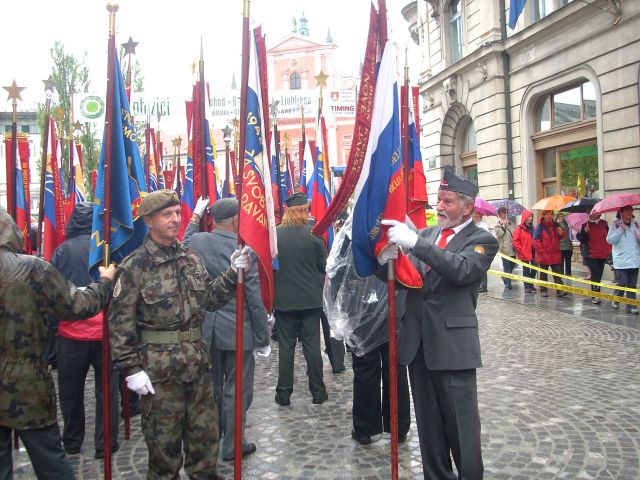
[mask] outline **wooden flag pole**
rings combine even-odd
[[[115,88],[115,54],[116,50],[115,37],[115,22],[118,5],[110,3],[106,6],[109,13],[108,63],[105,123],[104,182],[104,198],[103,229],[104,251],[103,266],[108,267],[110,262],[111,223],[112,169],[113,111]],[[104,308],[103,325],[102,377],[103,383],[103,438],[104,460],[104,480],[111,480],[111,450],[110,405],[111,401],[110,394],[111,360],[109,334],[108,305]]]
[[[245,296],[244,269],[239,268],[237,272],[236,299],[236,341],[235,362],[236,366],[235,375],[234,429],[234,480],[241,480],[242,476],[242,413],[243,367],[243,329]],[[242,209],[242,179],[244,175],[246,142],[247,110],[247,95],[249,75],[250,36],[249,19],[249,0],[243,0],[242,47],[240,122],[239,126],[240,134],[238,156],[240,177],[236,194]],[[238,239],[238,247],[242,248],[245,244],[239,234]],[[240,231],[240,223],[242,216],[238,215],[238,231]]]

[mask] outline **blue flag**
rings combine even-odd
[[[515,28],[517,21],[520,15],[524,9],[526,2],[526,0],[510,0],[509,15],[509,26],[512,30]]]
[[[114,82],[111,157],[111,226],[110,259],[117,262],[141,245],[146,231],[146,226],[137,213],[142,198],[146,193],[145,173],[137,145],[135,141],[136,135],[132,117],[126,95],[118,57],[114,55],[116,77]],[[92,275],[96,275],[98,266],[102,264],[104,256],[104,244],[103,225],[105,180],[104,176],[105,166],[106,134],[105,130],[99,163],[94,203],[92,231],[89,258],[89,264]]]

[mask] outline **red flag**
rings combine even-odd
[[[332,224],[336,217],[345,207],[358,182],[364,161],[371,129],[371,124],[376,76],[376,34],[378,27],[378,15],[372,4],[370,14],[370,24],[365,56],[361,76],[353,138],[347,165],[342,182],[323,218],[316,220],[316,224],[313,229],[313,233],[319,236]]]

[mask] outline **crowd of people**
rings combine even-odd
[[[286,200],[287,208],[277,231],[279,269],[274,273],[274,312],[265,310],[254,252],[248,247],[238,248],[238,200],[220,199],[209,208],[209,199],[199,199],[181,242],[180,200],[174,191],[161,190],[145,196],[138,210],[148,229],[144,243],[116,266],[100,267],[100,281],[91,281],[87,266],[92,204],[76,204],[68,228],[66,241],[56,251],[51,263],[21,252],[23,236],[5,209],[0,210],[0,317],[3,327],[0,337],[0,478],[12,478],[11,430],[23,441],[38,478],[63,480],[76,478],[67,456],[81,451],[85,434],[84,387],[89,367],[94,368],[96,405],[95,458],[102,458],[102,377],[103,321],[109,321],[113,375],[109,390],[111,398],[111,452],[118,451],[118,381],[121,374],[128,389],[139,397],[140,424],[148,450],[148,479],[176,478],[182,466],[190,478],[216,479],[219,451],[224,462],[235,458],[236,284],[240,268],[245,286],[242,361],[242,458],[256,451],[257,446],[245,437],[246,417],[252,403],[256,362],[270,357],[270,324],[274,315],[278,346],[278,376],[274,400],[279,407],[289,407],[294,390],[294,354],[299,341],[304,355],[311,403],[320,406],[330,397],[323,379],[320,327],[333,337],[325,346],[347,343],[353,371],[352,438],[361,445],[373,443],[391,429],[386,285],[388,262],[405,253],[423,281],[419,289],[396,283],[398,442],[404,442],[410,430],[412,398],[425,478],[483,478],[476,371],[482,364],[476,309],[478,294],[487,289],[486,275],[497,252],[549,271],[557,284],[563,284],[558,274],[570,275],[573,246],[564,216],[544,211],[535,227],[533,213],[524,209],[519,225],[512,223],[505,208],[499,209],[493,236],[474,208],[477,185],[446,168],[437,195],[437,225],[417,231],[411,225],[394,220],[382,220],[388,245],[378,252],[376,276],[361,278],[355,274],[351,248],[351,218],[345,220],[330,251],[319,237],[312,235],[307,195],[296,193]],[[635,288],[640,264],[640,225],[633,217],[631,207],[624,207],[611,225],[592,214],[577,234],[591,281],[601,282],[605,261],[611,256],[618,286]],[[58,426],[54,385],[49,369],[49,325],[57,325],[58,392],[63,418],[62,436]],[[332,363],[334,374],[344,370],[344,349],[334,349]],[[213,232],[198,231],[206,209],[213,219]],[[513,273],[515,263],[502,257],[504,272]],[[537,271],[523,266],[524,277],[534,279]],[[532,283],[524,282],[526,294],[538,291]],[[513,289],[514,281],[504,277],[504,288]],[[100,313],[109,300],[108,319]],[[635,299],[635,293],[623,290],[618,293]],[[628,311],[637,314],[638,309],[628,304]]]

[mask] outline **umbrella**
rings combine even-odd
[[[559,211],[563,212],[589,213],[595,204],[600,200],[596,198],[587,197],[583,197],[576,200],[572,200],[565,204]]]
[[[605,198],[597,203],[593,208],[591,214],[600,214],[608,212],[613,212],[623,207],[628,206],[640,205],[640,194],[636,193],[617,193]]]
[[[569,201],[575,200],[575,198],[571,196],[565,195],[560,195],[558,194],[543,198],[534,204],[531,208],[533,210],[558,210],[565,206]]]
[[[492,204],[485,200],[477,196],[476,197],[474,203],[475,211],[484,215],[495,216],[497,215],[496,210]]]
[[[569,213],[566,218],[567,223],[574,231],[579,232],[584,224],[587,223],[589,216],[587,213]]]
[[[495,200],[489,202],[496,210],[504,206],[507,210],[507,214],[512,215],[510,214],[518,215],[522,214],[525,207],[520,204],[514,200],[510,199],[501,199]]]

